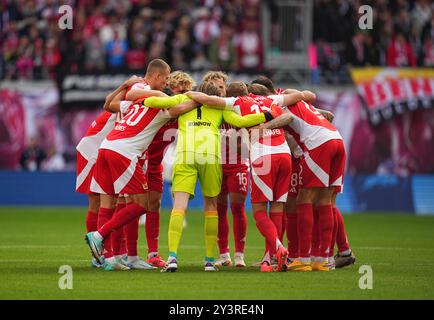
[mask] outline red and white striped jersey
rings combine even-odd
[[[294,119],[288,126],[289,132],[294,138],[304,151],[311,150],[330,140],[337,139],[342,140],[342,137],[337,129],[310,104],[302,101],[287,107]]]
[[[112,113],[104,111],[94,120],[84,136],[77,145],[76,149],[86,160],[91,161],[95,161],[98,153],[97,151],[104,139],[114,127],[117,120],[118,122],[121,118],[120,113]]]
[[[257,114],[263,112],[271,111],[271,105],[276,104],[282,106],[283,102],[283,97],[278,95],[268,96],[248,96],[233,98],[225,98],[226,106],[234,108],[234,111],[243,116],[250,114]],[[290,150],[286,141],[285,138],[283,129],[274,129],[270,130],[264,130],[263,136],[256,142],[251,145],[250,150],[250,160],[253,162],[260,157],[266,155],[286,153],[290,154]]]
[[[114,151],[124,156],[129,159],[133,159],[137,157],[142,157],[144,153],[148,148],[155,136],[162,126],[168,122],[171,118],[167,110],[146,107],[141,103],[136,103],[131,105],[126,115],[120,120],[102,143],[100,148]]]

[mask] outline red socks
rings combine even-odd
[[[138,231],[139,221],[140,215],[144,213],[144,209],[142,208],[143,211],[139,215],[134,218],[127,224],[123,228],[126,239],[126,245],[128,256],[129,256],[133,257],[138,255],[137,250],[138,252]],[[127,208],[128,209],[131,205],[128,205]]]
[[[335,208],[333,208],[333,227],[332,240],[330,246],[329,253],[329,257],[334,257],[334,247],[336,243],[337,232],[338,226],[337,214]]]
[[[158,243],[160,227],[160,216],[159,212],[147,212],[146,217],[146,222],[145,226],[147,243],[148,245],[148,253],[158,253]]]
[[[235,252],[244,252],[246,232],[247,228],[247,220],[245,212],[245,208],[244,203],[238,203],[234,204],[231,204],[231,209],[233,217],[233,228],[235,243]],[[218,240],[219,250],[220,254],[229,253],[229,221],[227,212],[228,206],[220,203],[217,205],[219,221],[218,230]]]
[[[332,241],[333,231],[334,220],[333,215],[332,204],[326,205],[318,206],[319,221],[320,243],[320,257],[324,258],[328,258],[329,256],[330,245]]]
[[[276,227],[277,232],[279,240],[281,240],[283,235],[283,212],[270,212],[270,217]]]
[[[231,204],[231,209],[233,217],[233,228],[235,244],[235,252],[244,252],[245,243],[247,228],[247,219],[245,211],[245,207],[244,203],[237,203],[235,204]]]
[[[342,252],[350,250],[350,248],[347,237],[345,229],[344,222],[343,218],[338,208],[333,208],[334,211],[337,217],[337,235],[336,240],[339,252]]]
[[[125,250],[121,251],[122,243],[124,239],[124,235],[123,228],[120,228],[112,233],[111,236],[112,251],[115,256],[118,255],[125,253]],[[118,212],[126,206],[125,203],[118,203],[116,206],[114,216],[116,216]]]
[[[261,234],[265,237],[267,245],[266,251],[269,251],[271,256],[276,253],[277,248],[276,247],[276,243],[278,239],[278,235],[276,227],[273,222],[268,216],[266,211],[258,211],[254,212],[254,216],[256,223],[256,225]]]
[[[286,213],[283,213],[282,226],[283,229],[282,232],[280,240],[283,244],[283,239],[286,232],[286,227],[288,222],[287,221],[287,217]],[[287,237],[288,239],[288,236]]]
[[[289,256],[291,259],[295,259],[299,256],[298,251],[298,244],[297,223],[297,213],[293,213],[287,212],[286,215],[286,230],[288,242],[288,248]]]
[[[314,218],[313,222],[312,235],[312,241],[311,256],[315,257],[319,257],[320,255],[320,236],[319,219],[319,215],[318,208],[314,206],[313,212]]]
[[[94,212],[89,210],[87,213],[86,220],[86,228],[87,232],[92,232],[97,230],[98,214],[99,213]]]
[[[228,207],[224,204],[219,203],[217,204],[218,218],[218,242],[219,250],[220,254],[229,253],[229,222],[227,212]]]
[[[313,204],[297,204],[297,227],[299,250],[299,254],[301,258],[310,258],[311,254],[312,240],[313,216]]]
[[[98,231],[104,239],[111,233],[116,230],[124,226],[128,223],[134,219],[138,219],[144,212],[144,208],[134,202],[123,209],[119,211],[116,215],[101,227]]]
[[[98,219],[97,223],[98,229],[102,228],[103,227],[108,224],[108,223],[112,218],[113,215],[115,211],[115,209],[102,208],[100,207],[98,214]],[[105,258],[109,258],[113,256],[112,248],[111,243],[111,236],[108,232],[107,234],[103,235],[104,241],[104,247],[106,252],[104,254]]]

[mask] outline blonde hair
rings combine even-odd
[[[209,71],[203,76],[202,81],[206,82],[209,81],[220,79],[224,81],[226,83],[229,77],[228,76],[226,73],[219,71]]]
[[[170,74],[167,82],[168,86],[172,89],[177,88],[179,91],[184,92],[188,91],[193,89],[193,88],[196,84],[192,77],[188,74],[184,72],[180,71],[175,71]]]

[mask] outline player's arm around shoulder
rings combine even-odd
[[[121,85],[112,92],[106,96],[105,102],[103,107],[105,111],[112,112],[110,113],[115,113],[120,112],[120,102],[125,99],[126,92],[129,87],[135,85],[133,84],[139,83],[144,80],[140,77],[134,76],[132,76],[121,84]]]
[[[167,97],[167,95],[163,92],[162,91],[149,89],[149,87],[144,85],[140,83],[136,83],[138,84],[133,85],[130,90],[126,93],[126,97],[125,95],[126,100],[134,101],[139,99],[143,99],[156,96],[157,97]]]
[[[168,109],[167,111],[169,115],[173,118],[188,112],[200,106],[200,104],[193,100],[191,100],[189,99],[182,103]]]
[[[226,102],[224,98],[216,96],[211,96],[201,92],[193,91],[189,91],[185,93],[188,97],[194,100],[202,105],[205,105],[210,108],[218,109],[222,110],[226,108]]]
[[[191,99],[186,96],[187,95],[182,94],[178,94],[170,97],[169,96],[161,97],[157,97],[155,96],[149,97],[144,100],[144,105],[149,108],[153,108],[168,109],[180,104]]]
[[[227,110],[223,111],[223,117],[224,121],[231,125],[232,125],[239,128],[247,128],[252,127],[265,122],[267,119],[265,113],[251,114],[244,116],[242,116],[233,111],[232,111]]]
[[[260,126],[263,129],[274,129],[283,127],[290,124],[293,120],[294,119],[293,115],[289,112],[285,112],[283,113],[272,120]]]

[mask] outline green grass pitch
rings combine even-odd
[[[345,219],[350,242],[357,257],[356,265],[328,273],[322,272],[298,273],[293,272],[264,274],[252,266],[245,269],[225,268],[215,273],[205,273],[201,264],[204,255],[203,218],[201,212],[188,212],[188,225],[184,232],[179,253],[179,272],[171,274],[162,274],[158,271],[107,272],[90,267],[90,253],[83,239],[85,232],[84,228],[85,208],[12,208],[2,207],[0,211],[0,299],[241,299],[434,299],[434,217],[419,217],[401,214],[369,214],[345,215]],[[246,248],[246,262],[250,265],[262,257],[264,241],[256,229],[252,216],[248,214],[249,221]],[[61,265],[71,265],[73,272],[73,290],[59,290],[58,281],[61,276],[58,272]],[[363,290],[359,289],[359,269],[360,265],[371,265],[373,272],[373,290]],[[161,222],[160,246],[163,257],[167,255],[167,237],[168,213],[163,212]],[[146,256],[144,227],[140,229],[139,255]]]

